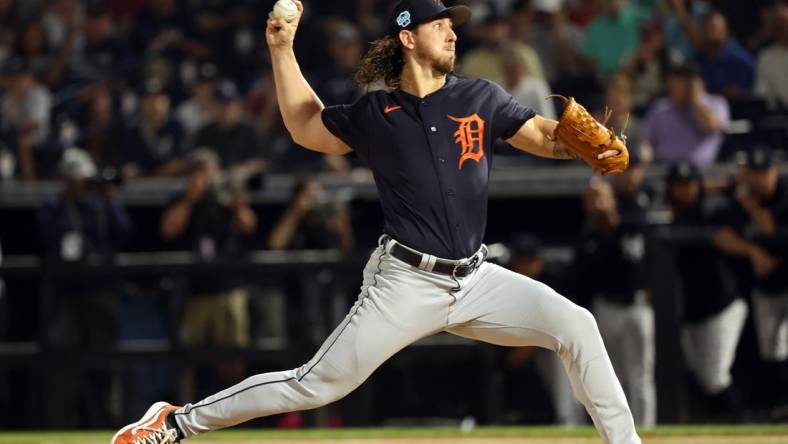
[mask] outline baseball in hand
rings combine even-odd
[[[274,17],[283,19],[289,22],[293,20],[297,15],[298,11],[297,6],[294,1],[290,0],[278,0],[275,4],[273,9],[273,13]]]

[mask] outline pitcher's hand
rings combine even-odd
[[[298,10],[296,17],[290,23],[284,19],[274,17],[273,12],[269,12],[266,31],[266,39],[270,50],[281,49],[292,49],[295,35],[299,22],[304,10],[302,2],[298,0],[294,0]]]

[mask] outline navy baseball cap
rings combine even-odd
[[[236,85],[231,80],[225,79],[220,81],[216,87],[216,98],[222,102],[229,102],[234,101],[240,98],[240,94]]]
[[[770,168],[774,162],[774,158],[772,150],[767,146],[757,146],[747,151],[746,162],[747,167],[753,170],[765,170]]]
[[[666,178],[668,185],[677,182],[686,182],[694,180],[701,180],[701,175],[700,170],[693,164],[687,161],[681,161],[671,165]]]
[[[471,10],[466,6],[456,6],[446,7],[441,0],[401,0],[395,6],[392,12],[389,22],[392,33],[395,33],[401,30],[409,30],[415,28],[418,24],[426,22],[444,15],[448,16],[452,21],[454,27],[458,26],[467,21],[471,14]]]

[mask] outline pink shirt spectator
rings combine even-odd
[[[643,127],[643,139],[649,141],[653,148],[655,161],[667,162],[688,161],[698,166],[706,166],[712,164],[716,159],[724,138],[723,131],[705,132],[697,122],[692,110],[689,106],[685,107],[677,105],[668,98],[661,98],[654,102],[648,112]],[[702,101],[717,117],[725,128],[730,120],[729,108],[726,100],[720,96],[705,94]]]

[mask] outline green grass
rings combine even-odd
[[[263,443],[273,440],[311,440],[330,439],[334,440],[351,439],[359,440],[368,439],[390,439],[475,438],[493,443],[497,437],[516,438],[523,438],[523,443],[534,444],[551,443],[561,437],[560,443],[573,444],[600,443],[592,427],[569,429],[553,427],[480,427],[468,433],[462,432],[455,428],[379,428],[313,429],[292,431],[239,429],[216,432],[199,437],[196,441],[226,442],[239,441],[257,441]],[[717,444],[752,444],[755,436],[764,437],[754,442],[783,443],[788,444],[788,425],[715,426],[665,426],[642,430],[641,435],[646,443],[652,438],[658,437],[658,443],[681,443],[680,438],[693,437],[692,444],[710,443]],[[8,432],[0,433],[0,444],[14,444],[108,443],[113,432]],[[704,436],[721,437],[730,437],[723,439],[718,438],[703,440]],[[577,438],[563,440],[570,437]]]

